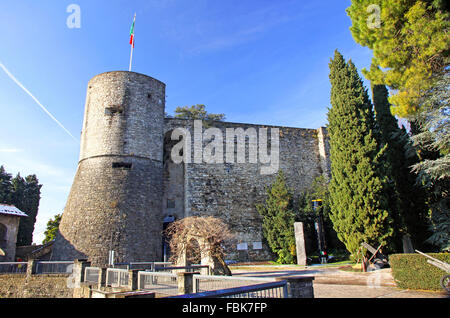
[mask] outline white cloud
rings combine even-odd
[[[0,148],[0,153],[13,153],[22,152],[23,150],[24,149],[12,148]]]

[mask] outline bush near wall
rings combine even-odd
[[[427,262],[428,258],[419,254],[393,254],[389,256],[389,262],[392,269],[392,274],[396,282],[398,287],[406,289],[413,289],[428,290],[441,291],[443,290],[440,284],[441,277],[449,274],[442,270]],[[445,262],[450,263],[450,253],[427,253],[429,256]]]

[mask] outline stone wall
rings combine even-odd
[[[0,261],[4,262],[9,261],[15,261],[16,247],[17,235],[20,221],[20,217],[11,215],[0,214],[0,225],[6,232],[5,237],[0,237],[0,248],[5,252],[5,256],[0,255]],[[3,231],[1,235],[4,235]]]
[[[266,175],[261,174],[262,163],[250,163],[248,152],[250,148],[258,145],[251,144],[251,139],[246,137],[246,155],[244,163],[237,163],[237,156],[234,163],[215,163],[195,163],[192,150],[191,163],[184,163],[184,180],[180,180],[179,175],[177,182],[184,184],[184,200],[185,216],[212,216],[220,218],[226,222],[235,235],[236,245],[229,251],[228,258],[243,261],[265,260],[270,259],[269,250],[263,239],[261,226],[262,220],[255,207],[256,203],[263,203],[266,195],[266,189],[275,179],[277,173]],[[274,128],[279,130],[279,167],[285,174],[288,186],[292,189],[294,196],[309,188],[315,178],[323,174],[327,174],[327,149],[323,139],[324,129],[319,139],[318,130],[273,126],[257,125],[222,122],[215,122],[211,125],[217,128],[223,133],[223,152],[225,158],[226,154],[225,136],[227,128],[253,128],[257,131],[261,128],[268,128],[268,137],[270,141],[270,130]],[[191,136],[191,149],[194,148],[195,137],[193,120],[165,119],[165,133],[171,132],[175,128],[183,127],[188,130]],[[237,243],[243,249],[237,250]],[[203,140],[203,146],[209,143]],[[170,197],[172,193],[163,194]],[[238,155],[235,148],[234,155]],[[180,195],[173,192],[173,196]]]
[[[73,297],[74,288],[69,288],[67,282],[70,274],[51,274],[33,275],[27,278],[26,274],[0,274],[0,298],[69,298]]]

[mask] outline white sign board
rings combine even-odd
[[[238,244],[237,245],[237,250],[247,250],[248,248],[248,244],[246,243],[240,243]]]
[[[256,250],[261,250],[262,248],[262,242],[253,242],[253,249]]]

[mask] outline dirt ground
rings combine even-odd
[[[444,292],[439,292],[406,290],[397,288],[389,268],[366,273],[346,271],[338,267],[319,266],[309,266],[305,267],[284,265],[255,265],[249,265],[231,266],[233,276],[275,277],[290,276],[314,276],[314,281],[313,285],[315,298],[450,298],[450,296]]]

